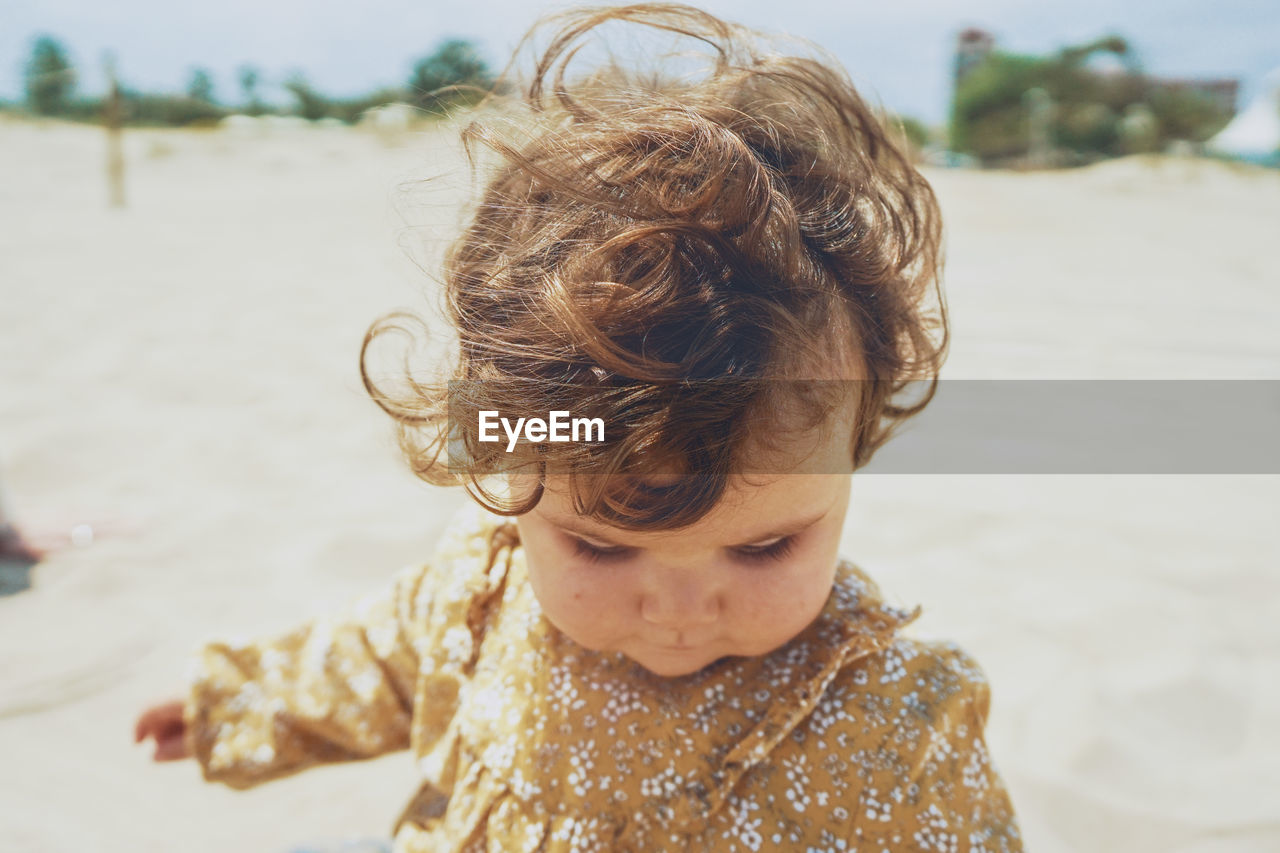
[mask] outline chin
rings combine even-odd
[[[703,665],[693,666],[679,666],[655,664],[651,662],[649,663],[639,663],[642,667],[653,675],[664,678],[674,678],[689,675],[694,673],[701,669]]]
[[[654,675],[666,678],[671,678],[694,674],[722,657],[720,656],[709,658],[701,657],[693,658],[664,660],[659,657],[653,657],[642,660],[633,659],[633,661]]]

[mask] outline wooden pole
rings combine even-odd
[[[125,206],[125,191],[124,187],[125,169],[122,141],[123,110],[120,89],[117,81],[114,57],[108,53],[104,60],[105,69],[108,82],[108,92],[104,105],[104,125],[107,137],[107,174],[109,201],[111,207],[121,208]]]

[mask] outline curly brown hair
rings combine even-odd
[[[498,158],[443,271],[448,316],[459,338],[448,381],[425,382],[405,368],[408,386],[393,392],[372,381],[367,364],[371,342],[387,333],[411,330],[412,315],[392,313],[370,327],[361,352],[361,376],[372,399],[397,421],[401,447],[417,476],[433,484],[463,484],[480,503],[501,514],[523,514],[538,505],[550,472],[568,473],[576,511],[631,530],[672,529],[694,523],[714,507],[752,452],[782,431],[824,424],[836,406],[855,405],[858,415],[849,446],[854,469],[863,466],[903,421],[921,411],[933,397],[948,341],[946,304],[941,289],[941,217],[933,190],[907,157],[901,137],[862,100],[839,64],[807,44],[805,56],[778,53],[765,36],[687,6],[649,4],[573,10],[536,25],[525,44],[550,25],[553,36],[517,97],[491,95],[486,106],[518,104],[531,127],[522,141],[507,140],[490,121],[475,120],[462,133],[474,168],[480,151]],[[699,75],[634,71],[613,56],[587,72],[570,75],[570,66],[589,36],[617,24],[639,25],[709,46],[709,66]],[[527,414],[559,410],[602,417],[609,428],[603,442],[495,444],[479,442],[478,413],[483,410]],[[515,496],[484,484],[489,474],[516,471],[536,473],[534,489]],[[899,401],[909,384],[923,381],[925,392],[912,402]],[[655,483],[654,473],[685,473]],[[666,67],[689,66],[683,56]]]

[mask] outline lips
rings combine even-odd
[[[660,649],[664,651],[677,652],[686,652],[705,648],[712,643],[714,638],[710,638],[693,642],[670,643],[670,642],[656,640],[648,641],[649,645]],[[684,631],[678,633],[678,636],[684,634]]]

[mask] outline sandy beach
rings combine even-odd
[[[435,298],[429,271],[453,229],[467,178],[447,127],[386,139],[354,129],[280,129],[265,135],[219,131],[128,131],[127,207],[108,208],[101,129],[0,122],[0,482],[15,520],[55,551],[31,573],[31,588],[0,600],[0,847],[14,851],[282,853],[317,839],[386,835],[414,785],[407,755],[315,770],[243,793],[204,783],[194,762],[157,765],[131,740],[134,717],[145,704],[181,691],[189,654],[205,639],[278,631],[377,588],[400,567],[425,558],[461,492],[426,487],[400,462],[388,419],[365,396],[356,364],[362,337],[374,318],[395,307],[421,311]],[[915,633],[953,639],[979,659],[994,688],[986,741],[1011,793],[1030,851],[1272,851],[1280,849],[1280,526],[1280,475],[880,475],[856,477],[844,548],[900,604],[925,607]],[[1280,379],[1280,172],[1169,158],[1128,159],[1063,173],[929,172],[945,213],[953,350],[943,378]],[[92,527],[91,544],[69,544],[77,525]]]

